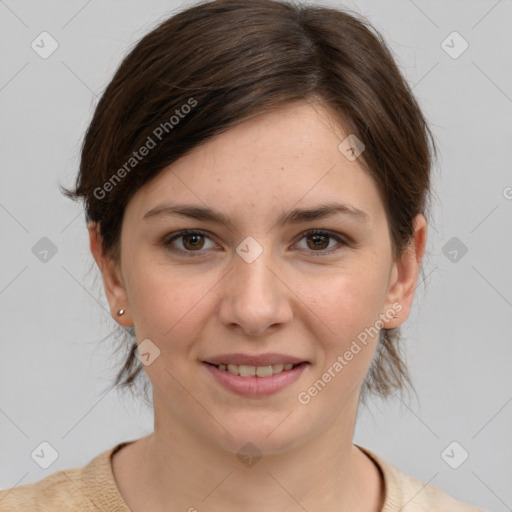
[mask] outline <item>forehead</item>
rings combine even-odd
[[[275,219],[277,214],[295,207],[303,207],[328,202],[344,202],[367,212],[372,219],[384,214],[383,207],[374,181],[361,167],[357,159],[353,161],[346,158],[339,148],[340,143],[349,135],[324,106],[301,101],[288,104],[246,120],[200,145],[165,169],[135,193],[124,213],[135,222],[140,222],[148,211],[158,205],[170,201],[191,203],[209,207],[240,219]]]

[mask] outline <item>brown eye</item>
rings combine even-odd
[[[206,256],[204,249],[212,248],[216,245],[211,242],[210,247],[205,246],[205,241],[211,238],[201,231],[182,231],[180,232],[171,234],[171,235],[164,238],[162,242],[164,246],[169,248],[170,251],[188,256],[195,256],[196,254]],[[180,240],[181,244],[177,245]]]
[[[203,235],[199,234],[186,234],[182,235],[183,241],[183,246],[188,250],[196,250],[201,248],[204,244],[204,239]]]
[[[316,249],[320,250],[324,250],[328,247],[329,243],[329,239],[330,237],[323,234],[310,234],[307,238],[308,242],[311,241],[311,243],[308,243],[308,247],[314,250]]]
[[[200,231],[186,230],[169,235],[163,239],[162,244],[172,252],[187,256],[207,256],[206,251],[201,249],[213,249],[215,245],[207,234]],[[308,250],[310,255],[321,256],[327,256],[337,251],[348,244],[339,234],[323,230],[311,230],[303,233],[301,240],[306,240],[306,247],[302,249]],[[337,242],[338,247],[330,244],[333,241]],[[210,239],[211,247],[205,246]],[[181,247],[175,245],[181,240]]]
[[[329,246],[331,241],[337,241],[339,246],[344,246],[349,244],[338,234],[323,230],[311,230],[303,234],[302,239],[306,239],[306,250],[309,250],[309,253],[316,256],[328,255],[335,252],[341,248],[334,245]]]

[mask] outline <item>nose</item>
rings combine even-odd
[[[267,334],[270,329],[275,330],[278,326],[283,325],[290,321],[293,316],[291,301],[293,294],[286,285],[283,273],[279,266],[273,261],[269,251],[265,251],[250,263],[236,255],[231,270],[223,281],[223,286],[220,291],[221,295],[219,313],[220,320],[228,328],[241,330],[243,334],[250,336],[261,336]]]

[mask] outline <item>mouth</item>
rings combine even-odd
[[[285,372],[290,371],[299,366],[307,365],[308,363],[304,361],[304,362],[294,364],[290,363],[284,364],[278,364],[258,366],[229,364],[215,364],[205,361],[203,362],[209,365],[213,366],[220,370],[236,376],[247,377],[256,377],[265,378]]]
[[[214,380],[212,380],[227,390],[247,398],[258,399],[275,394],[296,382],[311,363],[306,361],[290,363],[277,363],[257,366],[253,365],[216,362],[206,361],[202,361],[203,366]]]

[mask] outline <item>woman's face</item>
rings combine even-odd
[[[351,435],[361,386],[378,342],[377,328],[399,326],[409,314],[419,262],[414,255],[394,263],[384,206],[372,179],[360,168],[358,159],[346,158],[346,146],[340,144],[349,134],[336,127],[322,107],[296,102],[249,120],[194,149],[136,192],[126,208],[121,232],[121,260],[117,283],[103,271],[112,312],[123,307],[128,312],[117,321],[135,326],[138,344],[146,340],[141,348],[144,368],[154,388],[155,423],[189,432],[235,453],[248,441],[269,454],[290,448],[331,429]],[[306,362],[296,369],[269,377],[235,377],[205,363],[220,356],[228,363],[233,354],[255,356],[277,353],[276,363]],[[314,210],[337,203],[344,206],[328,215],[289,214],[294,210]],[[198,218],[165,211],[163,206],[183,209],[186,205]],[[171,238],[182,230],[201,231],[194,235]],[[230,222],[228,226],[211,218],[214,213]],[[289,382],[281,387],[273,388],[271,380]],[[258,373],[268,375],[268,365],[263,364]],[[201,209],[212,213],[198,215]]]

